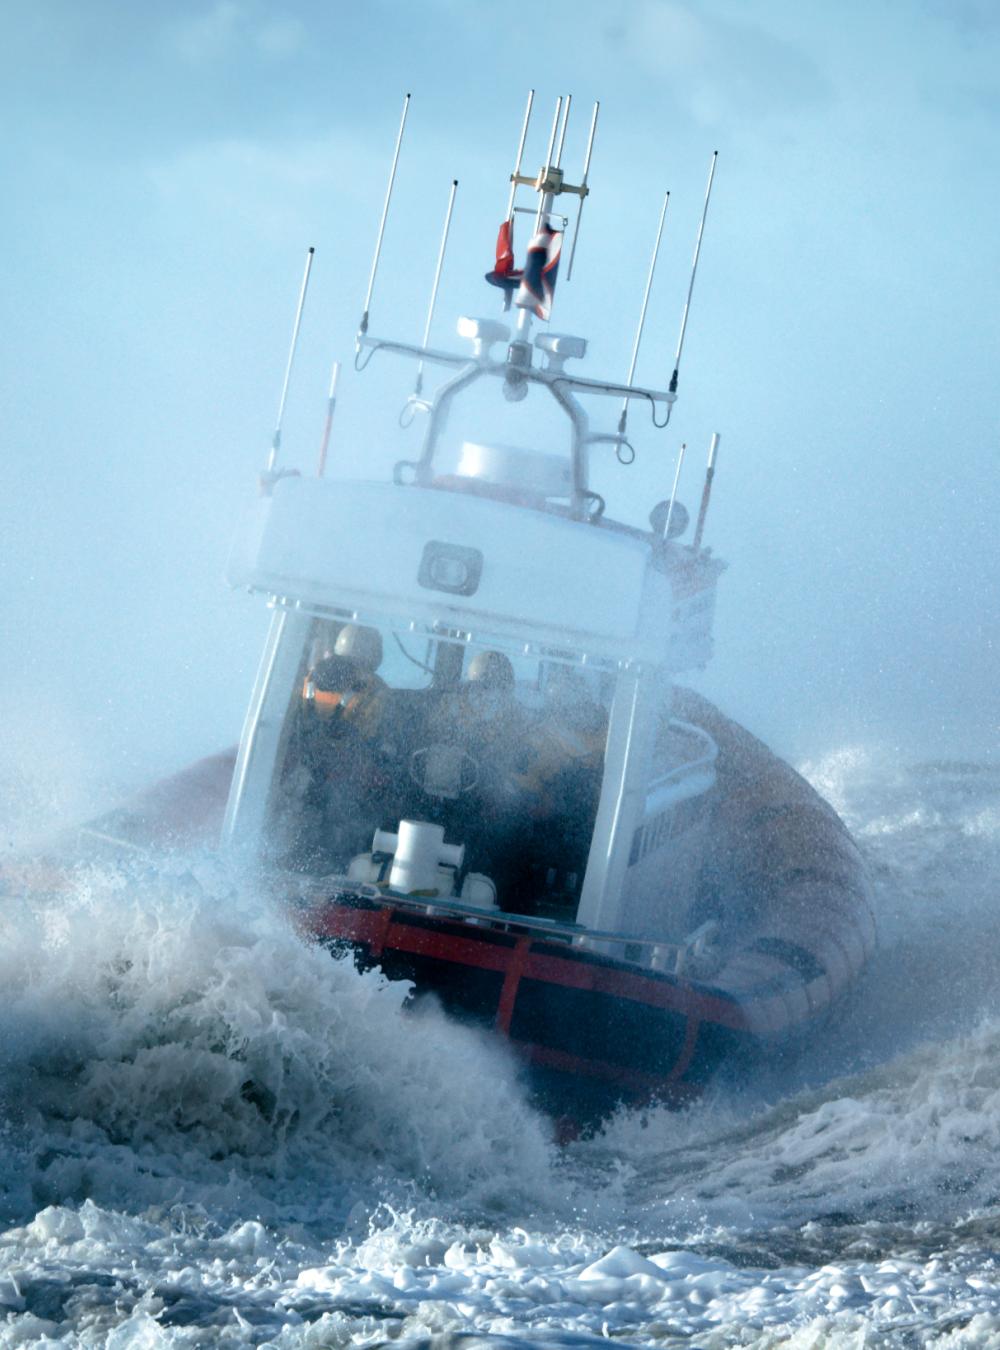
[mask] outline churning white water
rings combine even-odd
[[[156,869],[81,866],[66,889],[30,889],[12,877],[0,902],[0,1343],[151,1347],[172,1345],[367,1346],[589,1345],[609,1338],[625,1346],[1000,1346],[1000,1023],[996,956],[1000,934],[1000,767],[940,764],[891,773],[864,753],[843,753],[806,771],[846,816],[875,867],[882,946],[870,979],[820,1045],[748,1083],[735,1072],[688,1112],[622,1113],[598,1136],[559,1150],[529,1104],[504,1047],[433,1012],[404,1012],[405,991],[302,942],[286,921],[206,857]]]

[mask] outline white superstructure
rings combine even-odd
[[[716,749],[707,734],[670,718],[672,681],[710,658],[715,587],[723,565],[700,546],[684,543],[687,514],[674,499],[655,508],[648,531],[614,521],[590,482],[591,455],[626,449],[628,407],[638,399],[666,426],[674,400],[690,287],[670,389],[658,390],[582,376],[575,368],[587,352],[584,338],[531,328],[550,312],[565,222],[555,209],[564,192],[585,201],[587,173],[575,188],[560,169],[569,102],[557,109],[546,162],[536,180],[519,173],[532,102],[530,98],[493,280],[516,322],[461,317],[458,352],[386,340],[369,334],[369,309],[385,223],[384,214],[358,344],[359,369],[377,352],[401,354],[420,363],[407,416],[427,415],[419,455],[396,464],[391,481],[347,482],[285,473],[277,467],[278,430],[258,499],[232,552],[229,581],[266,596],[276,612],[241,743],[224,832],[230,845],[270,864],[315,876],[348,874],[393,888],[401,877],[442,875],[435,895],[588,929],[678,941],[697,884]],[[529,446],[449,435],[451,413],[470,391],[487,382],[511,402],[543,399],[566,415],[566,441]],[[535,233],[523,273],[513,268],[512,228],[519,185],[536,189]],[[594,431],[590,422],[611,397],[620,407],[616,431]],[[432,393],[424,393],[425,368],[442,368],[446,376]],[[388,855],[401,838],[419,867]],[[350,656],[364,638],[368,666]],[[385,206],[391,197],[402,127]]]

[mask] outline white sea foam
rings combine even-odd
[[[545,1184],[549,1158],[548,1127],[527,1108],[505,1048],[426,1009],[418,1016],[401,1015],[408,987],[356,969],[298,938],[287,918],[234,886],[216,865],[189,861],[151,873],[85,868],[75,873],[65,894],[52,899],[10,897],[0,913],[0,980],[5,991],[0,1088],[18,1164],[3,1177],[14,1210],[29,1196],[42,1200],[94,1198],[109,1204],[124,1196],[134,1205],[210,1198],[228,1214],[244,1205],[306,1217],[337,1214],[376,1185],[398,1197],[413,1190],[472,1196],[485,1207],[504,1205],[512,1192]]]
[[[622,1113],[599,1136],[554,1153],[501,1048],[433,1013],[406,1015],[405,992],[301,942],[286,921],[208,862],[193,860],[153,874],[82,870],[63,896],[9,896],[0,910],[0,1100],[5,1146],[1,1168],[9,1227],[0,1237],[0,1345],[50,1342],[95,1345],[435,1346],[637,1344],[713,1347],[1000,1346],[1000,1014],[996,968],[1000,834],[994,822],[998,772],[966,765],[882,773],[872,756],[846,755],[825,771],[875,867],[882,948],[871,979],[821,1045],[749,1083],[734,1075],[685,1112]]]

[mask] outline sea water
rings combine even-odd
[[[209,857],[181,858],[155,868],[80,864],[64,886],[7,884],[0,913],[0,1346],[385,1346],[594,1345],[854,1347],[1000,1345],[1000,1014],[997,969],[1000,910],[1000,766],[948,764],[886,769],[884,758],[848,751],[805,770],[845,816],[873,864],[881,945],[869,978],[817,1044],[748,1081],[737,1066],[690,1109],[621,1112],[597,1136],[560,1148],[531,1106],[504,1046],[427,1008],[415,1015],[403,1009],[406,990],[301,941],[287,920]]]

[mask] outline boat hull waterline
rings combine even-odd
[[[522,914],[455,913],[463,907],[287,874],[271,882],[306,936],[391,978],[412,982],[415,998],[434,995],[451,1015],[499,1032],[526,1063],[536,1099],[552,1113],[584,1122],[597,1119],[621,1102],[682,1104],[698,1095],[722,1064],[750,1064],[815,1031],[860,975],[876,945],[869,880],[862,855],[837,815],[795,771],[705,699],[678,687],[673,707],[712,735],[720,748],[711,835],[698,903],[703,913],[733,920],[709,971],[650,969],[633,959],[642,944],[621,944],[613,955],[597,936],[570,925],[541,926]],[[234,756],[222,753],[197,763],[91,827],[90,838],[120,840],[143,851],[197,845],[213,833],[224,808]]]

